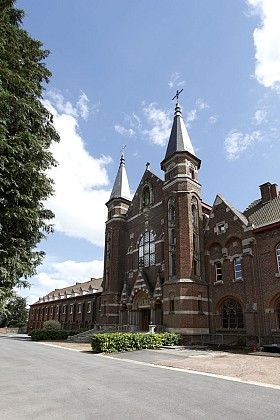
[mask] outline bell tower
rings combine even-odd
[[[122,291],[123,287],[125,271],[126,237],[127,224],[126,219],[126,214],[131,202],[131,195],[125,166],[124,151],[123,147],[118,171],[109,200],[106,204],[108,211],[108,217],[106,223],[105,239],[104,262],[103,287],[103,291],[101,299],[101,315],[100,319],[102,324],[107,324],[118,323],[118,300]]]
[[[203,236],[201,190],[201,186],[198,181],[198,173],[201,162],[196,155],[182,117],[181,107],[178,102],[181,91],[174,96],[176,103],[173,123],[165,157],[161,164],[161,168],[164,172],[163,198],[164,202],[165,214],[164,271],[165,275],[164,284],[165,307],[164,312],[164,323],[168,328],[175,325],[179,327],[171,330],[177,330],[183,333],[208,333],[207,317],[200,317],[204,310],[208,312],[207,303],[207,291],[203,271]],[[202,309],[201,302],[206,302]]]

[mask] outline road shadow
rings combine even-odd
[[[20,341],[31,341],[31,337],[27,335],[25,336],[18,335],[20,336],[13,335],[10,335],[2,334],[4,335],[0,335],[0,339],[6,339]]]

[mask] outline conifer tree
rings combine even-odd
[[[40,41],[33,39],[22,27],[24,12],[15,8],[13,0],[0,0],[0,293],[0,298],[8,295],[13,287],[17,285],[24,287],[28,286],[28,277],[35,274],[37,266],[41,263],[45,254],[36,247],[44,236],[52,230],[53,226],[50,222],[54,215],[51,211],[44,207],[44,202],[53,192],[53,181],[46,175],[46,171],[56,164],[49,148],[53,141],[58,141],[59,137],[52,123],[52,116],[42,103],[42,96],[44,89],[44,84],[48,82],[51,74],[43,62],[49,53]]]

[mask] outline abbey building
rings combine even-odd
[[[260,186],[260,198],[253,202],[243,213],[234,208],[222,195],[218,194],[212,207],[201,200],[201,186],[199,182],[200,159],[196,156],[182,117],[180,106],[177,101],[172,129],[165,155],[160,165],[163,172],[163,179],[152,173],[148,164],[134,196],[130,192],[123,153],[109,201],[106,203],[108,210],[105,233],[104,272],[102,283],[93,279],[90,290],[81,283],[68,290],[54,291],[30,307],[29,327],[38,328],[46,318],[46,312],[53,306],[53,319],[59,319],[65,328],[92,328],[97,325],[121,330],[138,331],[147,331],[150,325],[154,325],[156,330],[178,332],[192,338],[220,335],[239,337],[263,337],[280,334],[280,198],[277,185],[267,182]],[[72,319],[67,317],[69,313],[72,304]],[[73,292],[75,287],[79,289],[78,295]]]

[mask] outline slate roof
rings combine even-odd
[[[178,152],[186,151],[190,153],[195,156],[195,153],[190,139],[186,128],[183,120],[180,106],[177,103],[176,105],[173,124],[170,136],[166,153],[165,159],[172,155],[173,153]]]
[[[113,187],[110,197],[110,200],[116,198],[123,198],[127,200],[131,201],[131,195],[127,176],[125,166],[125,162],[124,155],[122,154],[118,171]]]
[[[59,295],[63,298],[65,291],[67,295],[72,293],[72,291],[76,292],[77,294],[81,291],[79,290],[81,289],[85,292],[89,291],[92,287],[95,293],[100,292],[103,290],[101,286],[103,279],[104,278],[92,278],[92,279],[86,282],[77,282],[75,285],[71,285],[64,288],[58,289],[56,289],[50,292],[42,298],[39,299],[39,301],[35,302],[36,304],[45,301],[53,300],[52,298],[53,296],[58,297]]]

